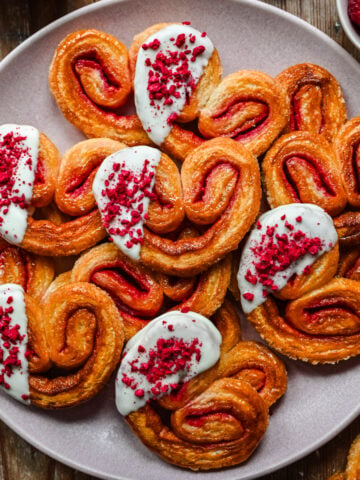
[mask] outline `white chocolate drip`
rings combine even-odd
[[[221,335],[211,321],[201,315],[193,312],[183,313],[179,311],[171,311],[153,320],[133,337],[129,341],[126,346],[116,380],[116,405],[119,412],[124,416],[144,406],[149,399],[159,398],[171,392],[171,386],[186,382],[195,376],[211,367],[218,361],[220,354]],[[191,357],[191,361],[186,363],[184,368],[161,379],[161,386],[149,381],[146,375],[134,370],[130,364],[138,366],[149,361],[149,351],[157,351],[157,343],[159,339],[182,339],[187,345],[196,340],[196,346],[200,351],[200,358],[194,353]],[[126,383],[130,379],[132,384]],[[140,390],[141,396],[138,396]]]
[[[6,388],[1,384],[2,389],[8,394],[17,400],[26,404],[30,404],[29,395],[28,368],[28,361],[25,354],[27,349],[28,338],[27,329],[28,320],[27,320],[24,296],[24,292],[21,286],[11,283],[0,285],[0,309],[3,313],[12,306],[13,312],[4,315],[10,317],[9,330],[18,325],[18,332],[21,339],[7,345],[8,339],[0,338],[0,348],[3,353],[3,357],[0,363],[0,369],[4,376],[4,381],[9,388]],[[4,362],[10,355],[10,352],[14,347],[19,349],[17,356],[22,365],[18,366],[12,365],[10,377],[5,371]],[[12,302],[8,301],[9,297],[12,297]]]
[[[321,246],[315,254],[306,253],[291,263],[284,269],[275,273],[271,279],[277,291],[282,289],[293,275],[300,275],[316,261],[320,256],[334,247],[338,240],[338,236],[331,218],[324,210],[314,204],[290,204],[270,210],[261,216],[252,231],[243,250],[237,277],[241,296],[241,305],[246,314],[250,313],[258,306],[265,302],[267,295],[273,291],[272,287],[263,284],[260,280],[254,264],[260,261],[254,250],[259,251],[258,247],[269,241],[268,229],[275,227],[271,238],[277,243],[276,235],[285,235],[296,243],[295,232],[301,231],[309,239],[320,238]],[[299,235],[299,243],[304,238]],[[250,294],[250,298],[246,299],[247,294]],[[249,279],[253,279],[254,285]]]
[[[161,152],[153,147],[139,146],[124,149],[112,154],[103,161],[95,177],[92,189],[105,226],[112,239],[122,252],[135,260],[139,260],[143,233],[143,224],[146,219],[150,201],[149,196],[143,193],[146,191],[152,193],[155,183],[155,172],[161,156]],[[107,220],[108,210],[114,206],[118,206],[118,213],[109,223]],[[119,202],[110,199],[108,193],[115,188],[120,192]],[[142,189],[140,185],[151,177],[151,181]],[[128,224],[133,222],[135,217],[137,221],[132,225]],[[130,207],[125,204],[130,201]],[[123,197],[128,198],[125,202]]]
[[[195,61],[190,60],[192,53],[188,53],[188,62],[187,67],[190,72],[189,82],[191,81],[196,85],[200,79],[214,49],[212,42],[207,36],[201,36],[200,32],[193,28],[185,25],[174,24],[168,26],[152,35],[146,40],[145,45],[157,40],[161,43],[158,49],[147,48],[145,51],[141,46],[138,53],[134,83],[135,102],[137,113],[147,134],[155,144],[161,145],[170,132],[172,123],[167,121],[171,114],[178,115],[183,109],[188,97],[192,94],[192,89],[188,83],[179,86],[176,76],[171,76],[166,84],[167,90],[173,86],[179,94],[177,98],[171,94],[170,104],[164,104],[165,97],[159,99],[155,98],[152,106],[148,91],[149,72],[153,72],[153,76],[158,73],[152,66],[158,54],[163,53],[168,56],[170,52],[182,52],[200,47],[206,48],[202,53],[196,56]],[[174,45],[177,38],[180,34],[185,34],[186,40],[185,44],[178,46]],[[168,69],[175,73],[178,65],[170,65]]]

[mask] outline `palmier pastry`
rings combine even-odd
[[[136,115],[119,115],[119,110],[128,100],[131,90],[131,80],[126,47],[112,35],[94,29],[92,30],[80,30],[69,35],[59,44],[51,64],[49,74],[49,86],[54,97],[65,118],[89,137],[109,137],[123,142],[129,145],[146,144],[151,143]]]
[[[76,254],[100,241],[107,234],[101,223],[99,212],[95,209],[88,214],[59,224],[58,219],[54,222],[50,219],[37,220],[36,211],[30,216],[33,207],[40,207],[43,211],[50,204],[54,193],[59,161],[59,156],[56,148],[45,136],[33,127],[13,125],[0,126],[0,167],[3,174],[3,182],[0,186],[0,235],[7,241],[39,255],[47,255],[60,256]]]
[[[269,349],[259,342],[242,340],[240,321],[233,304],[226,299],[224,303],[212,319],[222,338],[219,361],[213,367],[198,375],[158,400],[159,405],[169,410],[175,410],[182,407],[196,396],[200,394],[216,380],[225,377],[231,377],[245,380],[255,388],[269,407],[275,403],[285,393],[287,385],[287,377],[284,365]]]
[[[337,159],[341,169],[344,188],[346,192],[348,203],[354,208],[358,209],[360,206],[359,173],[360,151],[360,117],[356,117],[348,121],[339,131],[334,140],[333,145]]]
[[[347,460],[347,463],[345,471],[340,473],[336,473],[327,480],[358,480],[360,476],[360,436],[358,436],[353,442],[350,448]]]
[[[228,376],[220,378],[216,376],[209,383],[207,372],[216,372],[216,365],[221,366],[221,335],[209,320],[193,312],[170,312],[157,318],[129,341],[117,376],[116,391],[117,408],[143,443],[166,461],[182,467],[194,470],[207,470],[236,465],[246,460],[254,450],[265,432],[268,422],[268,405],[248,381],[238,378],[234,360]],[[162,414],[164,395],[179,388],[183,383],[196,386],[194,395],[184,398],[182,403],[174,406],[168,423],[169,412]],[[231,349],[239,335],[238,329],[231,331],[231,321],[227,318],[222,320],[224,342],[223,353]],[[203,375],[208,379],[201,385],[195,380]],[[237,370],[244,371],[246,359]],[[255,362],[247,364],[249,369],[255,367]]]
[[[264,174],[264,180],[268,202],[272,208],[287,204],[300,202],[307,203],[313,203],[323,208],[332,216],[339,214],[345,207],[347,200],[342,180],[341,167],[337,161],[331,145],[318,135],[305,132],[293,132],[283,136],[277,140],[267,153],[262,165]]]
[[[346,211],[337,217],[334,222],[338,230],[341,243],[345,245],[355,245],[360,243],[360,214],[359,210],[360,204],[359,181],[360,140],[360,117],[355,117],[347,122],[339,131],[335,138],[333,145],[339,165],[341,169],[344,187],[349,205],[351,210]]]
[[[213,266],[198,277],[180,278],[169,277],[162,274],[155,274],[145,267],[129,258],[124,254],[113,244],[104,243],[83,254],[74,265],[71,275],[71,282],[91,282],[103,289],[110,294],[118,308],[124,323],[126,340],[130,338],[160,312],[171,308],[182,309],[190,309],[203,315],[210,316],[220,307],[224,299],[230,278],[230,265],[231,261],[229,257]],[[188,232],[184,231],[182,237],[186,236]]]
[[[134,79],[134,89],[136,110],[144,128],[153,142],[175,158],[182,160],[196,147],[203,141],[192,132],[183,129],[180,124],[195,120],[206,103],[212,91],[220,82],[222,70],[218,53],[205,32],[201,33],[188,25],[180,24],[158,24],[150,27],[135,37],[129,52],[131,69]]]
[[[360,337],[359,321],[360,309],[360,283],[347,279],[334,279],[329,281],[336,271],[338,255],[337,244],[337,235],[330,217],[317,206],[308,204],[294,204],[272,210],[261,216],[256,227],[250,235],[242,255],[238,276],[242,307],[248,319],[269,345],[289,357],[315,363],[330,363],[345,359],[360,353],[359,341]],[[269,296],[270,293],[281,299],[292,299],[280,311],[274,299]]]
[[[284,89],[281,84],[268,75],[259,71],[243,70],[228,75],[213,92],[206,106],[201,112],[198,126],[201,133],[207,138],[223,136],[230,137],[241,143],[257,156],[265,152],[286,126],[289,118],[289,103]]]
[[[346,108],[345,103],[340,86],[335,78],[325,69],[317,65],[306,63],[302,63],[289,67],[279,74],[276,78],[285,88],[291,105],[291,112],[290,121],[287,127],[287,132],[299,130],[322,135],[327,141],[331,142],[339,129],[343,125],[346,120]]]
[[[261,194],[258,165],[254,156],[243,147],[230,139],[214,139],[195,149],[182,166],[180,178],[176,165],[165,155],[149,147],[132,147],[110,156],[103,162],[94,179],[93,190],[104,224],[113,241],[125,254],[157,271],[176,276],[192,276],[208,268],[236,248],[256,217],[259,207]],[[202,235],[175,239],[164,235],[175,231],[181,224],[185,214],[193,224],[202,227]]]
[[[99,167],[105,158],[127,147],[123,143],[106,138],[97,138],[83,141],[76,144],[65,153],[61,161],[55,193],[55,200],[57,205],[62,212],[70,215],[77,216],[89,213],[96,208],[96,203],[92,191],[92,186],[94,178]]]
[[[29,253],[22,249],[14,246],[0,239],[0,284],[5,284],[10,283],[20,285],[26,293],[35,300],[40,301],[48,288],[54,277],[54,269],[53,262],[48,258],[39,256]]]
[[[0,298],[2,318],[1,346],[3,354],[1,358],[2,369],[0,381],[10,395],[23,402],[45,408],[59,408],[73,406],[91,398],[101,389],[108,380],[119,360],[123,342],[123,330],[121,318],[111,298],[105,293],[93,285],[86,283],[77,283],[59,287],[47,294],[41,308],[20,286],[13,284],[0,285]]]

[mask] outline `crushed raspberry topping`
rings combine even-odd
[[[0,356],[0,385],[3,385],[6,389],[10,389],[10,385],[7,380],[13,375],[14,369],[18,369],[23,365],[19,357],[19,347],[22,343],[26,335],[20,335],[19,331],[20,325],[12,321],[12,315],[14,311],[12,304],[13,302],[13,297],[9,295],[7,298],[6,303],[9,307],[5,307],[0,306],[0,335],[1,339]]]
[[[196,40],[196,34],[187,32],[176,35],[176,37],[171,37],[172,47],[163,49],[160,41],[156,38],[151,41],[142,45],[142,49],[146,51],[150,49],[158,51],[154,60],[146,56],[144,63],[148,70],[147,85],[148,97],[151,105],[155,111],[168,105],[172,105],[175,99],[179,99],[181,95],[185,95],[186,101],[188,103],[191,95],[196,86],[197,79],[194,78],[189,66],[189,62],[195,62],[198,56],[202,55],[205,51],[205,45],[192,46]],[[171,124],[176,120],[178,115],[173,112],[167,118],[167,123]],[[183,22],[184,25],[189,25],[189,22]],[[202,34],[199,37],[207,36]]]
[[[13,131],[12,131],[0,137],[0,205],[1,209],[0,226],[3,222],[2,215],[7,215],[10,204],[15,204],[22,209],[26,209],[28,207],[24,194],[20,194],[19,189],[14,188],[20,160],[22,160],[27,168],[31,171],[33,167],[33,161],[28,146],[23,142],[28,138],[20,135]]]
[[[253,272],[249,268],[245,273],[244,278],[252,285],[259,283],[266,287],[263,291],[263,296],[266,296],[269,291],[275,291],[279,289],[274,280],[274,276],[279,272],[285,271],[291,263],[295,262],[301,257],[307,254],[316,255],[324,248],[325,242],[318,237],[308,237],[302,230],[296,229],[294,225],[286,220],[285,214],[281,218],[284,222],[285,226],[289,233],[285,233],[281,234],[277,233],[275,227],[267,227],[266,233],[262,234],[259,242],[253,243],[250,249],[253,254]],[[253,300],[254,295],[246,293],[242,296],[249,301]],[[309,273],[306,268],[303,273]]]
[[[119,163],[114,163],[102,190],[101,194],[107,201],[101,211],[104,226],[108,231],[110,235],[117,235],[121,237],[127,236],[129,237],[125,244],[127,248],[143,243],[143,231],[139,226],[139,222],[147,219],[147,214],[144,210],[143,199],[146,197],[151,200],[156,200],[157,196],[152,191],[152,182],[155,175],[155,168],[148,159],[145,159],[142,170],[139,174],[133,172],[126,167],[125,162]],[[120,222],[113,224],[114,220],[121,218]]]
[[[179,311],[171,311],[152,320],[128,342],[119,368],[116,385],[116,404],[119,411],[122,415],[127,415],[131,412],[137,410],[153,399],[157,400],[165,395],[176,392],[187,382],[197,375],[212,367],[218,360],[220,356],[221,335],[210,320],[194,312],[186,314]]]
[[[143,346],[141,353],[146,353],[146,357],[140,355],[129,363],[131,372],[135,373],[139,373],[144,376],[151,386],[148,392],[154,397],[167,392],[169,388],[174,389],[178,388],[179,384],[173,383],[169,385],[162,382],[169,376],[175,374],[180,371],[189,371],[194,362],[199,362],[201,358],[201,344],[197,337],[188,343],[181,338],[172,337],[167,339],[161,337],[157,340],[155,348],[151,348],[147,353]],[[130,375],[123,373],[121,381],[128,387],[135,390],[134,394],[138,397],[143,397],[145,393],[144,389],[138,387],[135,378]],[[168,330],[172,332],[173,328]]]
[[[250,234],[249,238],[242,253],[237,278],[241,296],[241,304],[245,313],[249,314],[260,305],[265,302],[269,294],[279,291],[289,283],[292,284],[298,275],[310,275],[313,263],[326,252],[330,251],[337,242],[338,236],[332,218],[321,208],[312,204],[302,204],[298,203],[281,206],[268,211],[261,216],[257,224]]]

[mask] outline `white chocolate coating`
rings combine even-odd
[[[21,286],[11,283],[0,285],[0,308],[5,309],[11,306],[14,312],[9,314],[10,320],[9,329],[19,324],[19,334],[23,337],[21,341],[11,345],[11,347],[18,347],[19,351],[16,357],[22,362],[20,367],[13,366],[11,376],[4,375],[4,379],[10,388],[8,389],[1,385],[1,389],[17,400],[25,404],[30,404],[29,395],[28,368],[28,361],[25,355],[28,341],[27,326],[28,322],[26,312],[24,296],[24,292]],[[3,359],[0,365],[0,370],[3,370],[3,362],[9,355],[9,349],[4,347],[4,341],[0,336],[0,347],[3,351]],[[11,304],[6,303],[10,295],[13,299]],[[27,398],[22,398],[24,394]]]
[[[3,142],[4,136],[13,131],[16,135],[27,138],[21,141],[21,147],[27,152],[20,156],[15,173],[15,182],[12,188],[12,194],[19,196],[24,196],[25,204],[29,204],[32,198],[34,181],[38,158],[39,146],[39,131],[32,126],[9,124],[0,125],[0,142]],[[8,242],[14,244],[21,244],[27,227],[28,210],[12,202],[8,207],[0,207],[0,216],[2,220],[0,224],[0,235]],[[31,161],[31,165],[27,164],[29,158]],[[1,146],[0,148],[0,160],[1,158]]]
[[[152,320],[149,324],[130,339],[125,348],[116,381],[116,405],[119,412],[125,416],[132,412],[137,410],[145,405],[148,399],[159,398],[171,392],[170,384],[183,383],[213,366],[218,360],[220,356],[221,335],[211,321],[201,315],[193,312],[183,313],[179,311],[171,311]],[[156,349],[158,339],[172,339],[170,338],[182,339],[187,343],[191,343],[194,339],[198,339],[198,347],[201,352],[200,360],[196,361],[195,354],[191,358],[191,363],[185,368],[167,376],[162,381],[162,385],[168,385],[168,391],[155,395],[150,391],[154,384],[149,382],[144,374],[132,371],[130,363],[138,359],[137,366],[149,360],[149,351]],[[135,390],[121,381],[124,376],[131,377],[136,386]],[[136,389],[142,389],[145,394],[141,397],[135,396]],[[139,352],[139,348],[144,347],[144,352]]]
[[[277,225],[274,232],[274,236],[277,234],[281,235],[285,234],[288,235],[292,232],[286,227],[285,222],[289,222],[294,228],[293,232],[299,230],[305,233],[306,237],[313,238],[317,237],[321,239],[322,245],[321,249],[314,255],[307,253],[291,263],[286,269],[275,273],[272,279],[278,290],[284,287],[294,274],[301,275],[306,267],[310,266],[324,253],[329,251],[334,247],[338,240],[338,236],[331,217],[321,208],[312,204],[289,204],[268,211],[259,218],[259,222],[261,228],[254,227],[243,250],[238,273],[237,278],[241,296],[241,304],[243,309],[246,314],[250,313],[258,306],[266,301],[266,296],[262,295],[264,290],[268,293],[272,291],[269,287],[265,286],[259,281],[254,285],[244,278],[249,269],[251,273],[256,276],[254,262],[260,259],[255,257],[252,249],[262,243],[263,235],[267,239],[266,232],[268,227],[273,227]],[[249,293],[255,296],[251,300],[244,299],[244,294]],[[300,223],[295,219],[301,217]],[[284,214],[286,218],[280,220]]]
[[[110,200],[106,193],[106,188],[114,188],[119,180],[120,176],[127,171],[132,172],[136,178],[140,178],[146,160],[148,160],[147,173],[154,173],[150,184],[147,189],[152,193],[155,183],[155,177],[156,167],[160,161],[161,153],[159,150],[150,147],[142,146],[138,146],[121,150],[107,157],[103,162],[97,172],[94,180],[92,190],[103,220]],[[115,229],[124,230],[124,222],[130,221],[132,217],[132,210],[141,211],[139,221],[131,228],[132,234],[137,238],[143,238],[143,226],[149,206],[150,200],[148,196],[143,196],[143,192],[140,188],[136,193],[131,196],[132,203],[131,208],[125,206],[121,206],[120,212],[111,222],[107,230],[114,242],[124,254],[135,260],[139,260],[141,247],[141,243],[131,244],[132,239],[130,231],[121,234],[111,233]],[[126,185],[127,192],[133,191],[135,184],[134,180],[130,180]],[[114,172],[114,165],[120,164],[119,170]],[[108,177],[115,173],[112,179]],[[105,182],[108,183],[105,187]]]
[[[173,24],[157,32],[149,37],[145,42],[147,44],[156,39],[161,43],[159,49],[154,50],[151,48],[144,50],[141,46],[138,53],[134,83],[134,89],[136,110],[144,128],[151,140],[157,145],[161,145],[170,132],[171,126],[167,121],[171,114],[179,114],[185,106],[187,95],[191,95],[191,87],[184,85],[177,89],[180,94],[179,98],[172,98],[173,103],[169,105],[164,105],[163,99],[155,100],[155,105],[150,104],[148,85],[149,71],[153,71],[152,67],[145,64],[146,60],[150,59],[152,65],[159,52],[172,52],[176,51],[180,52],[185,50],[185,45],[178,47],[174,45],[174,40],[181,34],[185,34],[187,39],[186,44],[190,50],[200,46],[206,47],[204,52],[197,56],[194,62],[189,59],[188,68],[191,73],[192,79],[196,85],[201,77],[206,66],[213,52],[214,47],[210,39],[206,36],[202,37],[200,32],[189,26],[178,24]],[[188,41],[189,35],[195,35],[195,41],[192,43]],[[166,87],[176,84],[175,80],[171,78]],[[176,66],[170,66],[175,70]]]

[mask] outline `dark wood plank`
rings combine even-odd
[[[31,34],[62,15],[88,4],[93,3],[98,0],[0,0],[0,59],[2,58]],[[94,477],[83,474],[54,461],[31,446],[19,437],[0,421],[0,480],[90,480]],[[263,477],[262,480],[326,480],[333,472],[343,469],[348,449],[352,441],[360,431],[360,417],[334,439],[322,448],[291,466],[273,474]],[[335,0],[263,0],[267,3],[283,9],[300,17],[319,28],[340,44],[360,62],[360,53],[345,36],[341,28],[337,17]]]

